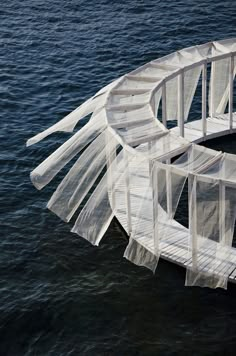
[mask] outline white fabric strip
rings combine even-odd
[[[114,215],[113,211],[112,211],[108,194],[107,181],[107,175],[106,173],[100,182],[80,213],[71,231],[81,236],[89,241],[92,245],[98,245],[103,236],[110,224]]]
[[[156,269],[158,261],[157,257],[134,239],[130,238],[129,242],[124,253],[124,257],[131,262],[139,266],[143,266],[149,269],[154,273]]]
[[[28,140],[26,145],[29,146],[39,142],[40,141],[53,133],[58,131],[71,132],[73,131],[76,124],[82,119],[96,110],[101,109],[104,104],[104,103],[106,96],[107,95],[103,94],[99,96],[98,97],[89,99],[80,106],[54,125],[42,132],[33,137]]]
[[[57,173],[77,154],[88,144],[105,129],[106,125],[106,121],[102,110],[100,113],[95,116],[80,130],[75,134],[54,152],[45,160],[37,167],[32,171],[31,176],[32,183],[34,184],[37,189],[41,189],[50,182]]]
[[[106,164],[106,156],[105,139],[106,131],[104,131],[95,139],[79,158],[62,181],[48,203],[47,207],[62,219],[67,222],[69,221],[86,196],[89,191],[102,171]]]

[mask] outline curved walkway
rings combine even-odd
[[[64,166],[89,143],[94,141],[84,152],[59,186],[47,206],[65,221],[69,221],[86,196],[106,165],[108,171],[82,210],[72,231],[81,235],[94,244],[98,244],[114,214],[131,237],[131,241],[124,255],[133,262],[154,269],[160,253],[163,258],[193,270],[194,254],[199,252],[197,242],[197,233],[184,227],[173,219],[175,211],[172,200],[174,186],[169,170],[181,175],[203,174],[200,180],[220,181],[220,202],[224,196],[227,184],[235,184],[236,180],[233,175],[225,177],[213,175],[205,172],[216,165],[219,160],[224,163],[234,160],[213,150],[202,151],[196,144],[207,139],[229,134],[236,131],[236,115],[233,111],[233,86],[236,69],[236,39],[231,39],[187,48],[151,62],[136,70],[118,79],[103,89],[60,122],[29,140],[28,145],[34,144],[55,131],[72,131],[79,120],[93,112],[89,122],[46,160],[32,172],[31,177],[35,186],[40,189],[50,182],[60,169]],[[224,277],[235,283],[236,273],[236,250],[226,244],[226,255],[215,254],[215,243],[201,252],[197,259],[196,270]],[[152,169],[155,164],[166,172],[166,212],[158,201],[154,205],[155,197]],[[200,120],[188,121],[192,103],[196,93],[201,91],[201,102],[202,112]],[[171,159],[183,153],[190,157],[194,150],[200,155],[194,162],[188,161],[187,166],[172,164]],[[219,212],[225,228],[220,233],[223,242],[225,232],[226,206],[220,203]],[[164,217],[163,221],[153,221],[156,209],[160,210]],[[92,228],[86,226],[88,216],[94,219]],[[168,122],[178,122],[174,128],[168,129]],[[142,216],[139,211],[144,202],[146,207]],[[122,147],[123,151],[117,155],[118,146]],[[156,238],[158,229],[158,236],[165,235],[165,239]],[[139,156],[140,160],[134,161],[132,157]],[[80,178],[83,183],[74,185]],[[146,252],[151,254],[146,258]]]

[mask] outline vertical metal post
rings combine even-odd
[[[196,207],[197,202],[196,195],[196,190],[197,176],[193,174],[189,173],[188,178],[188,195],[189,217],[189,222],[190,242],[192,258],[192,266],[193,270],[197,270],[198,251],[197,250],[198,246],[197,239],[197,216],[196,212],[197,206]]]
[[[169,218],[172,218],[172,209],[173,211],[172,204],[172,192],[171,175],[171,167],[169,166],[167,166],[166,169],[166,185],[167,203],[167,213]],[[166,159],[166,164],[168,165],[172,162],[171,161],[169,158],[167,161]]]
[[[166,84],[164,80],[162,87],[162,122],[165,127],[167,127],[167,115],[166,98]]]
[[[230,131],[232,131],[233,125],[233,90],[234,72],[234,58],[232,54],[230,58],[229,75],[229,127]]]
[[[184,70],[182,70],[178,77],[178,124],[180,132],[180,136],[184,137],[184,98]]]
[[[225,241],[225,185],[223,181],[221,180],[219,180],[219,227],[220,243],[224,245]]]
[[[125,170],[125,189],[126,203],[127,221],[127,232],[130,237],[132,230],[132,225],[131,206],[130,189],[129,164],[128,154],[125,149],[124,147]]]
[[[211,70],[210,87],[210,114],[211,118],[213,118],[215,114],[214,96],[215,79],[215,61],[214,61],[212,62],[211,63]]]
[[[204,139],[206,137],[207,129],[206,113],[207,109],[207,63],[206,61],[203,65],[202,72],[202,131]]]
[[[219,220],[220,244],[221,242],[224,246],[226,240],[225,231],[225,218],[226,214],[225,193],[225,185],[224,181],[225,175],[225,159],[224,161],[225,156],[224,154],[223,162],[222,160],[221,175],[219,182]]]
[[[148,155],[150,156],[152,149],[152,141],[148,141]],[[149,161],[149,176],[151,180],[152,165],[152,162],[150,158]]]
[[[154,251],[157,256],[159,253],[159,243],[158,224],[158,187],[157,180],[158,170],[153,161],[151,161],[151,168],[152,166],[151,173],[151,179],[152,197],[153,217],[153,233]]]
[[[114,182],[112,174],[112,170],[113,172],[116,164],[116,144],[114,148],[112,144],[112,139],[108,130],[106,130],[106,160],[107,170],[108,190],[108,194],[110,198],[110,202],[113,213],[115,210],[115,205],[116,207],[115,198],[115,189]]]

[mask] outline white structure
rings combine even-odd
[[[27,141],[28,145],[34,144],[54,132],[61,131],[72,132],[78,121],[92,113],[89,122],[39,165],[31,174],[31,179],[36,188],[41,189],[73,158],[86,148],[58,186],[48,203],[48,208],[68,223],[80,206],[80,213],[71,231],[85,238],[97,246],[115,215],[130,237],[124,256],[135,264],[145,266],[154,271],[160,256],[186,268],[186,285],[195,285],[226,288],[228,280],[234,282],[236,277],[236,249],[232,247],[236,210],[236,156],[205,148],[196,144],[207,139],[236,132],[236,116],[233,109],[233,85],[236,68],[236,38],[187,48],[151,62],[111,83],[59,122]],[[188,208],[189,228],[185,227],[175,220],[175,214],[184,186],[188,188]],[[201,100],[202,113],[199,120],[188,121],[189,115],[194,97]],[[178,123],[173,129],[167,129],[167,123],[174,120]]]

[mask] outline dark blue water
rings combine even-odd
[[[30,183],[29,172],[70,135],[56,134],[35,146],[25,149],[25,143],[28,138],[51,125],[68,113],[103,86],[119,76],[151,60],[181,48],[218,39],[228,38],[236,35],[236,1],[192,1],[154,0],[138,1],[26,0],[22,1],[10,0],[1,4],[0,11],[0,171],[0,235],[0,355],[118,355],[236,355],[236,287],[231,285],[227,291],[184,287],[184,270],[162,260],[155,276],[145,269],[136,267],[121,257],[127,243],[118,224],[114,220],[99,248],[90,246],[86,241],[70,233],[71,226],[66,225],[46,209],[46,203],[55,187],[55,181],[42,192],[37,192]],[[235,136],[210,143],[215,148],[227,149],[236,153]]]

